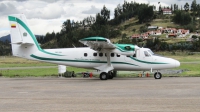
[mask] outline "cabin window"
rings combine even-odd
[[[147,57],[150,57],[150,54],[146,51],[144,51],[144,55]]]
[[[117,57],[120,57],[119,53],[118,55],[117,53]]]
[[[87,53],[84,53],[84,56],[87,57]]]
[[[97,53],[93,53],[93,56],[97,56]]]
[[[128,55],[126,55],[126,57],[131,57]]]
[[[99,56],[102,57],[103,55],[103,53],[99,53]]]
[[[111,53],[111,57],[114,57],[114,53]]]
[[[105,57],[107,57],[107,53],[105,53]]]

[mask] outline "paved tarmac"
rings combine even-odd
[[[0,78],[0,112],[29,112],[33,111],[42,112],[57,112],[59,111],[70,112],[134,112],[140,111],[147,112],[167,112],[171,111],[180,112],[200,112],[200,77],[164,77],[160,80],[156,80],[153,78],[115,78],[112,80],[102,81],[97,78],[58,78],[52,77],[54,78]]]

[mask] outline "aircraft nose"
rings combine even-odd
[[[175,61],[175,67],[179,67],[180,66],[180,62],[176,60]]]

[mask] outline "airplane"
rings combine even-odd
[[[68,48],[46,49],[42,49],[37,41],[35,36],[29,27],[27,20],[24,14],[14,14],[7,17],[10,23],[10,27],[11,41],[12,51],[13,55],[18,57],[45,62],[54,63],[54,64],[70,66],[77,67],[93,69],[100,71],[99,79],[103,80],[112,79],[116,75],[116,71],[151,71],[151,72],[155,71],[154,76],[155,79],[161,79],[162,75],[158,70],[172,68],[180,66],[180,62],[174,59],[169,58],[161,56],[155,54],[148,48],[141,48],[136,45],[128,44],[115,44],[111,43],[109,39],[102,37],[86,37],[78,41],[89,47]]]

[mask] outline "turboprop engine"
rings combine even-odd
[[[128,44],[115,44],[116,47],[117,48],[111,51],[117,54],[126,55],[131,56],[135,54],[137,49],[138,51],[139,49],[140,48],[136,45]]]

